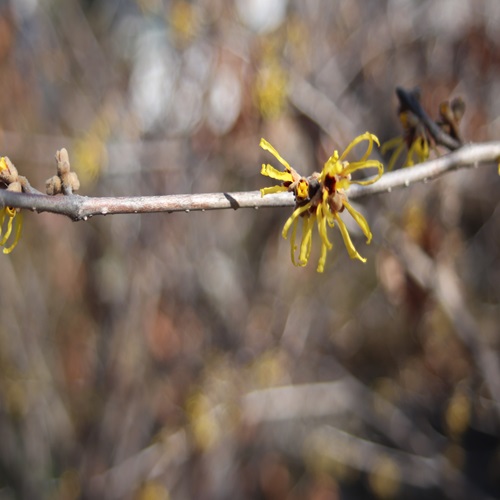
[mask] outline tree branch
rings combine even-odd
[[[453,151],[461,147],[461,142],[455,139],[446,133],[439,127],[437,123],[433,121],[425,111],[419,101],[419,100],[414,91],[412,92],[407,91],[397,86],[396,93],[401,105],[402,109],[407,109],[414,113],[417,117],[425,126],[436,142],[436,143],[444,146]]]
[[[48,212],[68,216],[74,221],[85,220],[95,215],[187,211],[199,211],[221,209],[280,207],[294,206],[295,202],[292,193],[279,193],[261,197],[259,191],[224,193],[189,194],[175,195],[127,197],[87,197],[78,195],[62,196],[53,196],[25,193],[15,193],[0,189],[0,207],[8,206],[27,209],[37,212]],[[350,200],[369,195],[390,191],[396,188],[407,187],[416,182],[426,182],[452,170],[484,164],[498,163],[500,159],[500,141],[486,143],[465,145],[458,150],[436,159],[425,162],[412,167],[386,173],[374,184],[366,186],[352,185],[348,193]]]

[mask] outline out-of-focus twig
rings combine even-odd
[[[199,211],[219,209],[282,207],[294,206],[295,202],[292,193],[278,193],[262,198],[259,191],[224,193],[189,194],[156,196],[122,197],[89,197],[73,195],[69,196],[51,196],[22,193],[14,193],[0,189],[0,207],[5,206],[28,209],[37,212],[49,212],[67,216],[76,221],[85,220],[96,215],[185,211]],[[407,187],[416,182],[425,182],[438,177],[451,170],[496,162],[500,160],[500,141],[486,143],[465,145],[460,149],[442,157],[419,164],[413,167],[386,173],[377,183],[365,186],[351,185],[348,194],[350,199],[389,191],[402,187]]]
[[[478,370],[481,372],[492,397],[495,402],[495,411],[500,414],[500,361],[497,354],[485,343],[481,335],[479,326],[470,312],[467,306],[466,300],[461,290],[461,283],[458,275],[449,264],[434,261],[421,249],[402,233],[393,230],[391,238],[394,245],[412,277],[424,288],[431,291],[439,302],[451,321],[459,338],[470,351]]]
[[[445,498],[471,498],[492,499],[481,491],[464,476],[461,471],[452,466],[444,456],[438,455],[430,457],[426,457],[405,452],[364,439],[332,426],[322,426],[309,437],[309,445],[312,451],[339,462],[369,473],[379,473],[387,479],[424,489],[429,489],[438,486],[447,493]],[[380,465],[388,460],[391,466],[385,469]]]
[[[408,91],[399,87],[395,89],[402,108],[411,111],[425,126],[436,142],[438,144],[445,146],[452,151],[460,148],[462,142],[460,142],[442,130],[437,123],[432,120],[423,108],[415,92]]]

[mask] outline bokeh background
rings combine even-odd
[[[308,268],[294,268],[280,230],[291,210],[271,209],[99,217],[79,224],[55,215],[25,213],[22,239],[12,255],[0,257],[0,499],[329,499],[500,498],[500,335],[500,180],[495,166],[452,173],[436,181],[360,200],[356,207],[366,214],[375,237],[368,247],[354,225],[348,227],[366,264],[350,260],[338,234],[333,233],[334,245],[324,274],[316,274],[317,240]],[[440,101],[462,95],[468,107],[461,128],[467,142],[500,139],[500,3],[496,0],[231,0],[80,0],[3,0],[0,4],[0,149],[39,189],[54,172],[56,150],[66,146],[86,196],[139,195],[255,190],[270,183],[259,175],[261,162],[274,161],[257,147],[264,136],[304,175],[319,169],[335,147],[342,150],[356,135],[369,130],[384,141],[400,134],[394,87],[420,88],[424,107],[435,118]]]

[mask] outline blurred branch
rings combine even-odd
[[[423,123],[436,142],[436,143],[444,146],[453,151],[461,147],[461,142],[446,133],[439,127],[437,123],[433,121],[425,111],[420,103],[417,91],[408,91],[399,87],[396,88],[396,93],[401,105],[401,109],[409,110]]]
[[[327,96],[305,79],[294,73],[291,81],[289,98],[294,107],[318,125],[325,133],[331,137],[335,137],[338,141],[348,143],[351,137],[355,136],[357,131],[355,125],[350,116],[347,115]]]
[[[24,193],[15,193],[0,189],[0,206],[8,206],[27,209],[37,212],[48,212],[67,216],[76,221],[85,220],[95,215],[187,211],[199,211],[221,209],[280,207],[294,206],[295,202],[292,193],[279,193],[262,197],[259,191],[224,193],[189,194],[175,195],[128,197],[88,197],[76,195],[66,196],[53,196]],[[412,167],[386,173],[377,183],[368,186],[352,185],[349,190],[349,198],[353,199],[384,192],[397,188],[406,187],[416,182],[426,182],[456,169],[500,162],[500,141],[486,143],[465,145],[458,150],[439,158],[422,163]]]
[[[420,423],[409,418],[402,410],[367,387],[347,371],[334,358],[328,357],[328,363],[336,365],[342,375],[340,379],[330,382],[276,387],[250,392],[242,399],[243,417],[246,422],[252,425],[289,420],[301,420],[334,416],[345,413],[358,417],[377,430],[402,449],[421,455],[432,456],[436,454],[443,438],[430,428],[421,428]]]
[[[312,452],[371,474],[380,474],[387,480],[405,484],[424,489],[438,487],[446,493],[445,498],[472,498],[491,499],[481,491],[463,475],[461,471],[451,465],[444,456],[438,455],[431,457],[425,457],[401,451],[354,435],[332,426],[323,426],[313,433],[308,442]],[[389,467],[381,465],[390,463]]]
[[[392,236],[393,246],[405,264],[410,275],[425,289],[431,291],[451,321],[459,338],[469,350],[478,369],[482,374],[494,403],[495,412],[500,413],[500,361],[497,354],[484,340],[479,326],[469,310],[466,299],[462,291],[462,286],[457,272],[448,264],[444,262],[435,262],[419,247],[401,232],[393,230]]]

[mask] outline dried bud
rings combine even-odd
[[[22,188],[20,182],[16,181],[13,182],[8,185],[7,189],[8,191],[17,192],[19,193],[22,192]]]
[[[13,182],[17,181],[18,176],[18,172],[16,168],[8,157],[2,157],[0,160],[0,181],[8,185]]]
[[[70,169],[69,156],[67,151],[64,147],[62,149],[56,152],[57,170],[59,176],[63,176],[64,174],[69,173]]]
[[[80,186],[80,182],[76,172],[72,171],[71,173],[70,171],[68,178],[68,182],[71,186],[73,191],[75,191],[79,190]]]
[[[59,176],[55,175],[46,181],[46,193],[49,195],[54,195],[58,194],[62,192],[62,184],[61,180]]]

